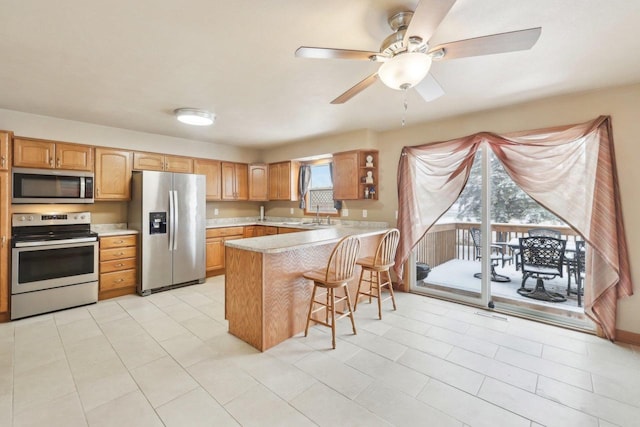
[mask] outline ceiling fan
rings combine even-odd
[[[365,60],[383,63],[378,70],[349,89],[333,100],[331,104],[341,104],[347,101],[380,79],[386,86],[398,90],[405,90],[415,86],[419,94],[427,101],[431,101],[443,95],[444,90],[429,72],[433,60],[437,61],[530,49],[537,41],[541,33],[541,27],[501,33],[446,43],[431,47],[428,42],[456,0],[421,0],[414,11],[402,11],[391,16],[387,21],[394,32],[383,41],[379,52],[302,46],[295,51],[296,57],[324,59],[342,59]]]

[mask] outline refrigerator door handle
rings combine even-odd
[[[173,191],[170,190],[169,193],[169,251],[172,251],[173,249],[175,237],[175,223],[174,216],[175,208],[173,196]]]
[[[176,237],[178,233],[179,224],[178,207],[178,192],[176,189],[174,192],[173,190],[174,203],[173,201],[174,209],[174,219],[173,228],[174,232],[173,245],[173,250],[177,252],[178,246],[178,240]]]

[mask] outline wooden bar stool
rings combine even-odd
[[[378,299],[378,311],[379,319],[382,319],[382,302],[391,299],[393,303],[393,309],[396,310],[396,305],[389,268],[394,265],[394,260],[399,240],[399,230],[395,229],[391,229],[385,233],[379,243],[374,256],[361,258],[356,263],[362,267],[357,294],[355,299],[354,312],[357,308],[357,305],[361,296],[368,297],[371,304],[371,297]],[[390,296],[384,299],[381,294],[384,287],[388,289]],[[364,281],[369,284],[368,292],[360,290]],[[364,275],[368,273],[368,277]]]
[[[353,279],[356,261],[360,250],[360,239],[356,236],[346,236],[334,248],[330,256],[326,268],[311,271],[304,273],[303,277],[314,282],[305,330],[305,337],[307,336],[310,322],[315,322],[331,328],[332,332],[332,347],[336,349],[335,330],[335,321],[349,315],[352,325],[353,333],[356,334],[356,330],[350,296],[348,290],[348,282]],[[335,304],[346,301],[346,307],[344,311],[338,311]],[[314,313],[325,311],[324,321],[313,317]],[[344,291],[344,296],[336,298],[335,291],[341,287]],[[337,312],[340,316],[336,319]],[[316,292],[321,289],[320,293]],[[325,298],[317,299],[324,296]]]

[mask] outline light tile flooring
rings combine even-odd
[[[144,297],[128,296],[83,307],[0,325],[0,425],[5,426],[217,426],[294,426],[317,425],[350,426],[404,425],[409,426],[636,426],[640,424],[640,348],[615,344],[587,335],[515,318],[505,320],[479,315],[477,309],[410,294],[397,294],[399,309],[395,313],[386,306],[382,320],[377,320],[375,305],[359,304],[356,316],[358,335],[353,336],[347,319],[340,322],[337,350],[331,350],[328,329],[313,326],[309,337],[297,336],[262,354],[229,334],[224,317],[224,279],[220,276],[205,283]]]

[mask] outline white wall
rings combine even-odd
[[[228,145],[202,142],[141,132],[37,115],[8,110],[0,109],[0,129],[14,132],[18,136],[47,139],[92,145],[162,153],[241,162],[253,162],[258,160],[261,154],[258,150],[236,147]]]

